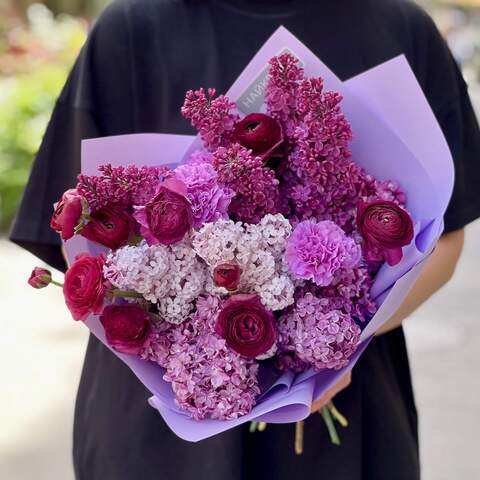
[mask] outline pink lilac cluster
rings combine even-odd
[[[133,165],[114,167],[110,164],[107,164],[99,166],[99,175],[91,176],[80,174],[78,178],[77,192],[86,199],[91,211],[95,211],[104,206],[114,204],[118,204],[129,207],[136,205],[143,205],[152,198],[159,183],[164,179],[172,175],[171,169],[164,167],[150,167],[146,166],[138,167]]]
[[[205,148],[212,151],[221,146],[226,146],[230,142],[235,122],[239,119],[238,115],[232,112],[235,108],[235,104],[223,95],[216,97],[216,91],[212,87],[206,91],[202,88],[195,91],[191,90],[186,93],[185,101],[181,111],[183,116],[191,121],[191,123],[198,131],[202,139]]]
[[[237,220],[249,223],[258,223],[265,215],[278,213],[280,201],[279,194],[279,182],[273,170],[265,166],[260,158],[252,155],[251,151],[238,144],[234,144],[228,148],[220,147],[213,154],[213,165],[218,174],[219,182],[234,191],[235,195],[230,204],[229,213]]]
[[[333,283],[325,287],[320,287],[307,282],[295,290],[298,298],[310,293],[319,298],[326,298],[330,307],[349,315],[357,321],[363,323],[369,320],[375,314],[377,307],[370,295],[370,291],[373,283],[372,277],[368,270],[365,266],[360,266],[342,271],[341,275],[338,275]]]
[[[206,271],[205,266],[197,256],[188,241],[180,242],[171,246],[157,245],[149,245],[143,240],[139,245],[123,247],[109,254],[103,270],[105,278],[117,289],[138,292],[148,301],[157,305],[160,316],[168,322],[178,324],[185,320],[194,309],[196,298],[205,291]]]
[[[241,273],[238,290],[245,293],[257,293],[265,307],[273,311],[280,310],[292,304],[294,300],[294,284],[284,267],[282,255],[292,228],[287,219],[279,215],[266,215],[258,225],[236,223],[231,220],[220,220],[214,223],[207,223],[200,229],[192,234],[192,245],[196,253],[206,264],[210,273],[207,278],[205,287],[208,293],[220,296],[224,296],[229,294],[227,289],[215,285],[213,281],[213,272],[218,265],[225,264],[235,264],[240,267]]]
[[[193,227],[201,227],[205,222],[213,222],[221,218],[228,218],[227,211],[234,193],[230,188],[219,186],[217,172],[210,163],[204,163],[197,162],[181,165],[175,169],[175,176],[187,186],[187,197],[190,202],[193,216]]]
[[[355,267],[359,264],[361,257],[361,249],[352,238],[348,237],[340,227],[331,221],[318,222],[310,220],[306,220],[297,225],[289,239],[286,247],[285,258],[290,272],[295,279],[309,280],[319,286],[328,286],[335,280],[336,276],[344,271]]]
[[[284,352],[291,352],[301,361],[311,366],[318,371],[325,369],[339,369],[347,365],[350,357],[355,351],[360,341],[360,329],[351,316],[332,307],[329,299],[316,296],[311,293],[307,293],[296,299],[296,303],[288,312],[280,316],[278,323],[279,341],[279,349]],[[288,366],[285,360],[279,365]],[[298,365],[294,360],[292,365]]]
[[[225,340],[215,333],[215,326],[220,307],[220,299],[213,297],[199,297],[196,312],[179,327],[169,329],[165,332],[160,332],[155,339],[151,341],[146,358],[155,361],[166,369],[164,379],[172,384],[178,406],[189,413],[196,420],[207,418],[223,420],[235,419],[250,412],[260,391],[257,378],[258,363],[241,356],[228,347]]]

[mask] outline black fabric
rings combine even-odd
[[[411,2],[396,0],[125,0],[111,4],[94,26],[59,99],[40,150],[10,238],[57,268],[64,268],[57,235],[48,228],[53,204],[65,189],[74,185],[79,168],[80,142],[82,138],[137,132],[193,133],[179,112],[185,90],[202,86],[213,86],[225,92],[261,45],[281,23],[287,27],[330,66],[343,80],[404,52],[445,132],[456,164],[455,190],[445,218],[447,232],[460,228],[480,215],[480,197],[475,190],[480,181],[480,135],[465,84],[449,51],[428,16]],[[241,479],[334,478],[338,480],[412,480],[419,479],[417,423],[403,332],[399,329],[374,340],[353,371],[353,384],[338,396],[337,404],[350,420],[349,428],[341,431],[342,447],[330,446],[320,415],[314,415],[306,421],[304,456],[293,455],[293,425],[269,426],[265,432],[250,435],[245,428],[239,428],[197,444],[186,443],[172,434],[155,411],[146,405],[147,392],[128,369],[94,338],[90,338],[75,411],[74,464],[78,480],[185,479]]]

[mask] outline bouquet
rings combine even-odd
[[[432,114],[404,59],[399,58],[344,84],[283,27],[263,47],[227,95],[218,95],[214,89],[188,91],[181,112],[198,132],[198,137],[167,135],[131,135],[89,140],[82,145],[82,170],[76,187],[65,192],[55,207],[51,225],[64,239],[69,262],[63,287],[66,304],[75,320],[81,320],[128,365],[153,394],[150,402],[179,436],[196,441],[247,421],[293,422],[307,417],[311,403],[352,367],[378,327],[398,308],[442,230],[442,217],[452,188],[452,168],[448,150]],[[28,282],[39,289],[52,282],[50,271],[37,267]],[[400,93],[392,98],[389,79],[396,69]]]

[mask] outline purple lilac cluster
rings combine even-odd
[[[211,151],[220,146],[225,146],[230,142],[235,122],[238,120],[238,115],[232,112],[236,105],[223,95],[216,97],[216,91],[213,87],[206,91],[202,88],[195,91],[191,90],[186,93],[185,101],[181,111],[183,116],[191,121],[191,123],[198,131],[206,148]]]
[[[144,205],[153,196],[160,181],[172,175],[171,169],[164,167],[150,167],[146,166],[138,167],[133,165],[114,167],[110,164],[107,164],[99,166],[99,175],[91,176],[80,174],[78,178],[77,190],[79,194],[85,198],[91,211],[94,211],[111,204],[116,204],[129,207],[133,205]]]
[[[347,365],[349,358],[354,352],[358,345],[361,331],[350,315],[334,308],[330,303],[329,299],[316,296],[309,292],[296,300],[295,305],[286,313],[279,318],[278,325],[280,351],[291,352],[302,362],[311,366],[318,371],[326,368],[331,369],[339,369]],[[289,364],[280,363],[284,366]],[[297,365],[297,361],[292,364]]]
[[[256,396],[260,393],[257,377],[258,363],[241,356],[228,347],[225,340],[215,333],[215,326],[221,305],[217,297],[202,297],[198,299],[196,312],[178,328],[172,328],[157,335],[150,343],[145,358],[156,362],[166,369],[165,380],[171,383],[179,407],[188,412],[196,420],[207,418],[226,420],[237,418],[248,413],[255,403]]]
[[[233,190],[235,195],[230,205],[229,212],[237,220],[249,223],[256,224],[267,214],[275,214],[279,212],[279,182],[273,170],[264,166],[261,159],[252,155],[250,151],[236,143],[228,148],[221,147],[217,149],[213,156],[213,165],[217,171],[219,182]]]

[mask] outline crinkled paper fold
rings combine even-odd
[[[432,111],[404,56],[397,57],[344,82],[340,81],[330,69],[285,28],[280,27],[255,56],[227,93],[244,114],[262,109],[267,65],[270,58],[284,51],[290,51],[301,61],[307,76],[322,76],[327,90],[333,90],[343,94],[342,108],[351,125],[354,137],[351,147],[354,161],[379,179],[394,179],[400,183],[408,198],[407,206],[415,222],[416,240],[405,249],[402,261],[394,267],[384,265],[376,277],[372,293],[380,308],[362,332],[362,343],[346,368],[337,371],[307,372],[296,376],[286,372],[263,394],[250,414],[235,420],[225,421],[211,420],[195,421],[176,407],[170,383],[163,381],[163,368],[133,356],[111,351],[128,365],[139,379],[151,391],[150,405],[158,410],[171,429],[184,440],[198,441],[252,420],[279,423],[295,422],[308,416],[311,404],[342,375],[352,368],[376,331],[397,309],[413,284],[443,229],[443,218],[453,187],[454,170],[450,152]],[[115,166],[132,164],[143,165],[175,165],[200,144],[198,138],[191,136],[163,134],[136,134],[86,140],[82,144],[82,173],[95,175],[100,164],[109,163]],[[98,253],[98,247],[81,237],[74,237],[65,244],[69,262],[80,252]],[[90,316],[85,324],[108,347],[97,316]]]

